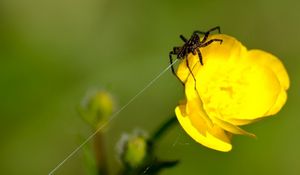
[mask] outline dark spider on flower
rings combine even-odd
[[[201,47],[205,47],[212,43],[216,41],[222,43],[223,40],[219,39],[212,39],[207,41],[209,34],[213,31],[218,30],[218,33],[220,33],[220,28],[221,27],[217,26],[205,32],[199,31],[194,31],[192,35],[188,41],[183,35],[180,35],[180,38],[185,42],[183,46],[175,47],[173,47],[173,49],[169,54],[170,64],[172,65],[171,68],[172,72],[183,84],[184,86],[184,82],[181,81],[175,72],[173,64],[173,60],[172,55],[176,55],[177,57],[176,59],[186,60],[186,64],[194,79],[196,81],[191,69],[189,66],[188,59],[186,59],[188,55],[188,54],[192,53],[194,55],[198,54],[199,60],[202,66],[203,64],[202,56],[200,50]],[[201,34],[205,36],[202,38],[204,39],[200,40],[200,36]]]

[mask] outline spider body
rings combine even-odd
[[[183,37],[185,36],[180,35],[180,38],[185,42],[183,46],[179,47],[175,47],[174,46],[173,51],[169,52],[173,55],[177,55],[177,59],[183,59],[190,53],[196,54],[196,50],[200,42],[199,43],[200,38],[197,34],[193,33],[193,34],[189,40]]]
[[[222,41],[221,39],[215,39],[207,40],[210,33],[211,32],[217,30],[220,34],[220,27],[218,26],[211,29],[206,32],[198,31],[194,31],[190,39],[186,39],[183,35],[180,35],[180,37],[184,42],[183,46],[175,47],[173,47],[173,49],[169,54],[170,64],[172,64],[173,64],[173,59],[172,55],[176,55],[177,57],[175,58],[179,59],[184,60],[185,58],[187,66],[190,72],[192,73],[192,72],[189,66],[187,56],[191,53],[194,55],[198,54],[199,60],[201,64],[202,65],[203,65],[203,61],[202,56],[200,50],[201,47],[205,47],[214,42],[220,42],[221,45]],[[172,65],[171,68],[173,74],[184,84],[175,73],[174,66]],[[203,39],[201,41],[200,39],[200,35],[204,35]],[[192,75],[195,81],[196,80],[193,74]]]

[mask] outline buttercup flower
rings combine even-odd
[[[233,37],[221,34],[210,35],[208,40],[214,38],[223,39],[223,44],[213,43],[200,49],[203,59],[203,67],[199,62],[199,56],[191,54],[188,57],[189,66],[192,71],[192,75],[186,64],[186,61],[182,61],[179,66],[177,72],[178,77],[185,83],[185,90],[186,100],[181,101],[175,110],[177,118],[184,129],[195,141],[207,147],[220,151],[226,152],[232,150],[231,139],[233,134],[247,135],[256,137],[255,135],[244,130],[239,127],[240,126],[252,123],[266,117],[278,113],[285,103],[287,99],[287,95],[286,91],[289,87],[289,77],[283,65],[278,58],[271,54],[261,50],[249,50]]]

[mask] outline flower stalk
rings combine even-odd
[[[96,134],[94,140],[94,150],[96,162],[97,170],[98,175],[107,175],[108,173],[107,165],[107,161],[105,145],[104,139],[105,141],[104,134],[100,132]]]
[[[155,142],[161,138],[169,129],[171,129],[172,126],[177,123],[177,119],[176,116],[172,116],[162,123],[160,127],[158,127],[156,131],[154,131],[153,135],[152,135],[150,140],[151,142]]]

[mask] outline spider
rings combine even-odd
[[[209,45],[214,42],[220,42],[220,44],[221,44],[223,40],[221,39],[212,39],[207,41],[208,37],[211,32],[217,30],[219,34],[220,32],[221,34],[219,25],[205,32],[199,31],[194,31],[190,39],[188,40],[182,35],[180,35],[180,38],[185,42],[183,46],[177,47],[173,47],[173,49],[169,54],[170,64],[172,65],[171,68],[172,72],[183,84],[184,86],[184,82],[182,82],[175,72],[173,64],[173,60],[172,55],[176,55],[178,60],[179,59],[184,60],[185,58],[187,66],[193,77],[195,81],[196,81],[191,69],[189,66],[188,60],[187,58],[188,54],[192,53],[194,55],[198,54],[199,60],[202,66],[203,64],[203,62],[201,53],[199,49],[202,47],[205,47]],[[200,38],[200,34],[204,35],[203,39],[201,41]]]

